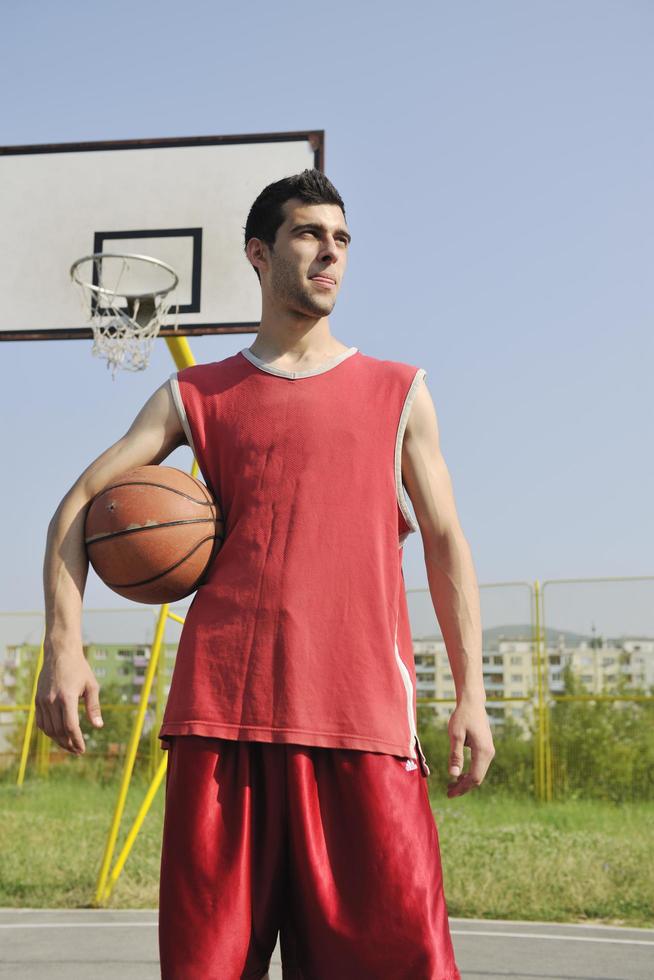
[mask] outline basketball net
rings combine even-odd
[[[136,371],[147,368],[154,341],[173,304],[168,297],[179,281],[174,269],[157,259],[148,256],[108,253],[99,253],[77,260],[70,269],[71,279],[80,287],[83,305],[93,332],[92,354],[106,359],[114,380],[117,369]],[[122,283],[136,265],[142,267],[145,262],[151,274],[162,272],[173,279],[167,285],[141,292],[127,291],[128,282]],[[79,268],[83,263],[91,263],[93,279],[80,275]],[[175,317],[174,330],[178,325],[179,305],[175,305]]]

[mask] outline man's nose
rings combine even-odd
[[[327,239],[323,245],[320,254],[320,258],[331,258],[335,260],[338,258],[338,248],[334,239]]]

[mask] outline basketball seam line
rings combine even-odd
[[[189,558],[201,545],[210,540],[215,540],[215,536],[208,536],[200,541],[186,554],[180,559],[172,565],[151,578],[136,582],[120,583],[116,582],[112,583],[104,581],[109,588],[134,588],[149,584],[163,577],[175,569]],[[205,569],[195,581],[197,582],[205,573]],[[190,591],[194,591],[193,587]]]
[[[200,500],[183,491],[177,489],[164,484],[161,484],[148,481],[127,481],[110,485],[104,488],[97,495],[96,499],[105,493],[126,486],[143,486],[154,487],[164,489],[182,496],[195,503],[206,506],[216,505],[213,499],[206,499]]]
[[[149,524],[105,532],[85,539],[85,544],[88,546],[110,538],[138,532],[191,524],[208,523],[214,523],[214,518],[197,518],[193,519],[170,521],[163,523]],[[215,522],[223,523],[222,519],[215,519]],[[222,539],[223,535],[213,535]]]

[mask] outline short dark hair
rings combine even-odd
[[[282,209],[283,204],[289,199],[296,198],[307,204],[334,204],[340,206],[345,217],[345,208],[342,198],[334,186],[324,173],[314,168],[305,170],[299,174],[281,179],[268,185],[259,195],[251,207],[244,230],[245,236],[245,249],[251,238],[256,237],[273,249],[278,229],[285,219]],[[259,269],[253,267],[257,276],[260,282]]]

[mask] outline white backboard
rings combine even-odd
[[[93,143],[0,147],[0,294],[3,300],[0,316],[0,340],[77,339],[92,338],[78,288],[70,280],[69,269],[75,259],[97,252],[125,252],[151,255],[176,268],[180,281],[170,300],[179,306],[177,335],[254,332],[261,316],[261,291],[255,274],[244,253],[244,227],[252,203],[267,184],[310,168],[324,169],[324,132],[318,131]],[[161,336],[172,335],[173,314],[166,319]]]

